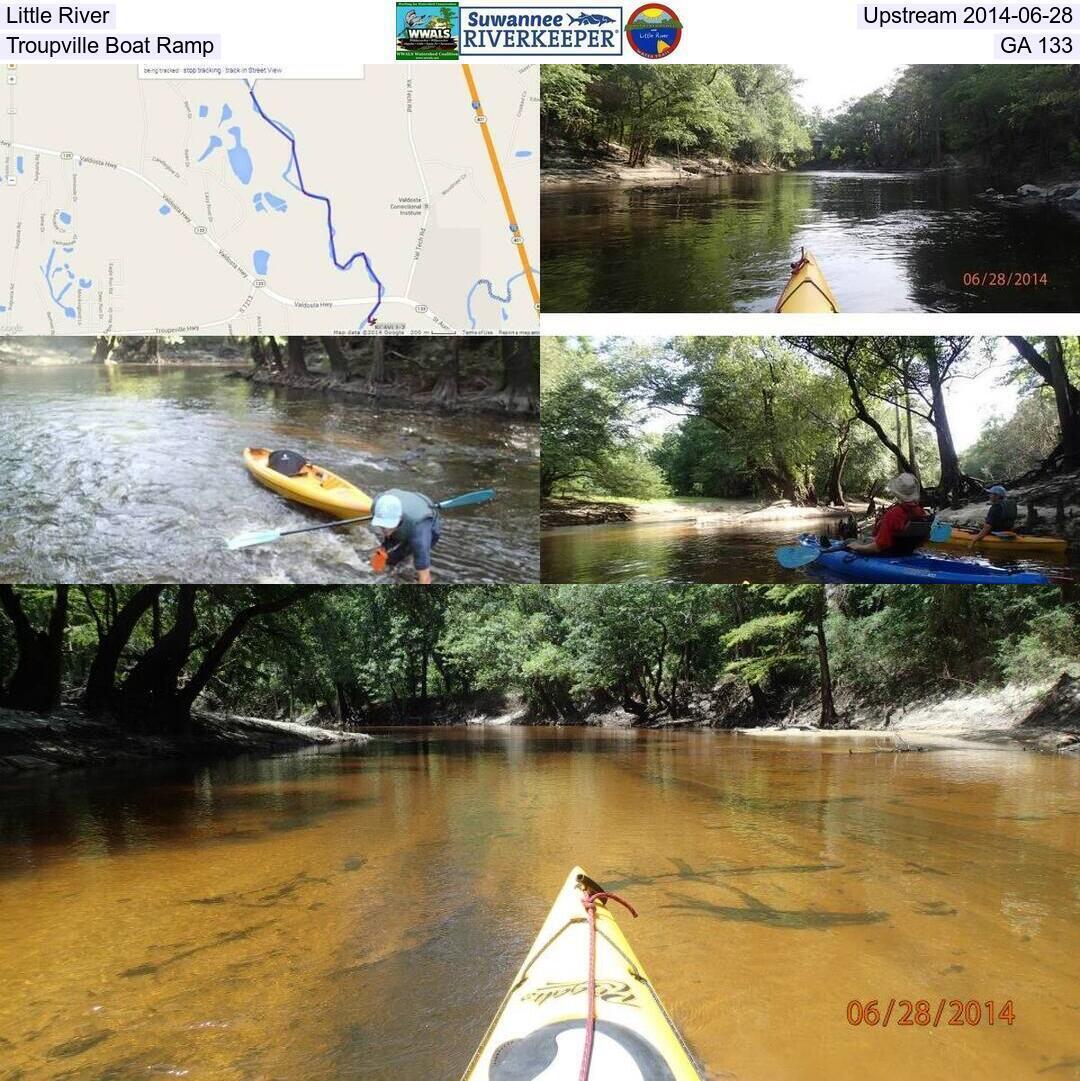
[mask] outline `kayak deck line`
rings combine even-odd
[[[644,1081],[703,1081],[701,1073],[607,904],[614,899],[636,915],[629,903],[605,890],[575,866],[564,883],[544,923],[463,1076],[463,1081],[525,1081],[544,1068],[544,1076],[569,1081],[622,1081],[629,1076],[638,1076]]]
[[[803,247],[799,260],[791,265],[791,274],[774,308],[774,313],[789,314],[838,314],[840,310],[839,304],[830,287],[820,266],[812,254]],[[807,286],[811,295],[798,295]]]

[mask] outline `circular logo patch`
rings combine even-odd
[[[673,10],[664,4],[647,4],[635,9],[626,26],[626,35],[631,48],[639,55],[648,59],[659,59],[667,56],[678,46],[682,32],[682,24]]]

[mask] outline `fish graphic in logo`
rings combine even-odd
[[[594,25],[599,26],[615,22],[616,21],[613,17],[597,13],[589,13],[581,12],[576,16],[570,16],[569,21],[569,25]]]
[[[671,8],[663,4],[647,4],[635,9],[626,26],[626,35],[631,48],[639,55],[648,59],[661,59],[674,51],[681,39],[683,26],[678,17]]]
[[[459,38],[460,16],[458,3],[416,3],[398,2],[396,6],[396,59],[401,60],[456,60],[459,56]]]

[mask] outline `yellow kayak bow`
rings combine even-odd
[[[630,906],[592,881],[580,868],[574,868],[565,882],[547,918],[462,1080],[466,1081],[577,1081],[583,1075],[591,1081],[702,1081],[702,1077],[610,909],[612,900]]]
[[[811,253],[803,249],[799,260],[792,265],[792,274],[775,307],[775,312],[790,314],[838,313],[840,309],[820,267]]]

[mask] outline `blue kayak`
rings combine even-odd
[[[1014,571],[984,562],[921,554],[894,557],[855,554],[844,549],[841,541],[835,541],[807,569],[836,582],[899,584],[916,583],[957,584],[1050,584],[1047,576],[1037,572]],[[810,548],[821,548],[818,537],[804,533],[799,539],[800,545]]]

